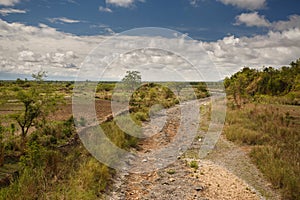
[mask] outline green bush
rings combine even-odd
[[[147,121],[149,118],[147,114],[143,112],[139,111],[140,112],[137,112],[134,114],[136,119],[140,121]]]
[[[191,161],[189,165],[190,165],[191,168],[198,169],[199,168],[198,163],[198,162],[194,160],[192,161]]]
[[[177,172],[173,169],[168,169],[166,172],[171,175],[175,174]]]
[[[128,134],[127,134],[119,128],[119,127],[114,120],[110,122],[106,122],[102,124],[101,123],[101,127],[104,132],[110,140],[112,142],[117,146],[121,148],[122,148],[136,147],[138,140],[138,138],[132,136]],[[120,116],[116,119],[120,122],[119,123],[123,125],[125,129],[129,129],[137,134],[141,134],[141,128],[140,130],[138,126],[131,127],[130,118],[124,116]],[[137,119],[133,118],[133,123],[134,122],[138,124],[140,123]]]

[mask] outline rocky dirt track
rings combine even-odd
[[[131,173],[124,171],[118,171],[115,180],[112,193],[107,196],[107,199],[116,200],[130,199],[152,200],[150,199],[173,200],[195,199],[204,200],[220,200],[224,199],[237,200],[267,199],[261,195],[262,191],[268,199],[281,199],[275,194],[259,172],[250,162],[246,154],[238,147],[221,137],[220,140],[229,144],[231,152],[226,152],[228,145],[219,145],[220,141],[215,148],[205,160],[190,158],[184,154],[179,156],[168,166],[151,172],[137,173]],[[175,136],[178,131],[180,110],[178,106],[167,110],[168,118],[163,128],[154,135],[141,141],[139,150],[135,154],[143,155],[159,148],[165,148],[168,143],[172,143]],[[201,145],[201,140],[195,139],[191,145],[189,151],[199,149]],[[251,180],[242,174],[251,174],[254,170],[254,177],[255,181]],[[141,167],[146,166],[148,161],[146,159],[140,162]],[[149,123],[144,123],[143,126],[149,129]],[[240,170],[248,170],[244,173],[236,173]],[[240,166],[242,162],[246,167]],[[199,135],[204,134],[198,131]],[[255,185],[249,185],[250,182]]]

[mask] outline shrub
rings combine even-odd
[[[177,172],[173,169],[168,169],[167,172],[168,174],[172,175],[176,173]]]
[[[143,112],[139,111],[141,112],[138,112],[134,114],[136,119],[140,121],[147,121],[149,118],[147,114]]]
[[[110,140],[111,141],[117,146],[121,148],[123,148],[136,147],[138,140],[137,138],[125,133],[126,132],[122,131],[115,121],[111,121],[113,122],[108,122],[101,124],[101,127],[104,132]],[[140,130],[138,126],[131,127],[130,119],[127,117],[123,116],[119,116],[116,120],[118,121],[118,123],[123,125],[125,130],[129,130],[133,132],[138,135],[141,134],[141,128]],[[136,119],[134,118],[130,118],[134,120],[132,121],[137,124],[141,123]]]
[[[194,160],[190,162],[190,167],[196,169],[198,169],[199,168],[198,163],[198,162]]]

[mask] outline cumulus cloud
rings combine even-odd
[[[27,12],[26,10],[23,10],[11,8],[2,8],[1,10],[0,8],[0,13],[2,16],[6,16],[10,14],[23,14]]]
[[[82,22],[80,20],[70,19],[65,17],[62,17],[58,18],[48,18],[48,22],[49,21],[52,23],[78,23]]]
[[[106,66],[113,59],[114,61],[106,71],[107,77],[116,78],[116,74],[128,70],[128,67],[134,67],[142,64],[141,70],[143,76],[154,77],[161,75],[162,78],[171,71],[185,72],[192,78],[194,74],[193,71],[189,71],[192,67],[182,58],[187,58],[192,63],[199,59],[202,63],[196,66],[204,75],[210,73],[212,65],[210,58],[223,74],[231,73],[235,72],[244,66],[254,67],[287,65],[292,61],[298,58],[300,54],[300,28],[292,28],[284,22],[275,22],[280,27],[288,27],[289,29],[281,31],[273,29],[269,31],[267,35],[259,35],[252,37],[241,37],[229,36],[214,42],[186,41],[183,37],[169,38],[145,36],[126,36],[118,37],[112,41],[106,41],[111,36],[77,36],[57,31],[57,30],[41,23],[39,27],[29,26],[19,23],[9,23],[0,19],[0,72],[21,73],[28,74],[35,73],[40,70],[48,71],[49,76],[63,76],[76,77],[80,66],[90,52],[101,43],[102,47],[106,51],[96,51],[95,57],[90,57],[91,64],[95,58],[95,70],[91,70],[91,76],[102,74],[96,70],[100,66]],[[178,52],[167,51],[177,48]],[[290,17],[290,21],[294,21],[295,17]],[[161,51],[155,48],[160,47]],[[145,49],[140,47],[150,47]],[[128,51],[128,49],[133,49],[133,51]],[[201,48],[204,47],[205,51]],[[188,56],[185,55],[189,52]]]
[[[264,17],[266,16],[259,15],[258,12],[254,12],[250,13],[243,13],[235,17],[236,21],[235,25],[239,25],[244,24],[247,26],[252,27],[252,26],[263,27],[267,27],[271,26],[271,23]]]
[[[236,20],[235,25],[240,25],[244,24],[249,27],[257,26],[258,27],[267,27],[273,30],[281,31],[296,28],[300,28],[300,16],[298,15],[292,15],[288,17],[288,20],[283,20],[272,22],[271,22],[265,18],[265,16],[257,14],[259,13],[258,12],[254,12],[250,13],[243,13],[235,17]]]
[[[262,9],[266,6],[266,0],[218,0],[221,2],[226,5],[230,5],[243,9],[253,10]]]
[[[127,8],[131,6],[136,2],[138,1],[141,2],[145,2],[145,0],[106,0],[107,5],[108,4],[111,4],[119,7],[123,7]]]
[[[39,60],[40,56],[36,55],[34,52],[26,50],[19,52],[18,56],[18,60],[28,62],[37,62]]]
[[[107,41],[107,43],[101,43],[102,49],[97,51],[95,56],[88,57],[92,62],[95,58],[95,63],[91,62],[89,68],[90,76],[89,81],[93,78],[101,75],[101,67],[103,68],[109,63],[111,58],[115,58],[115,64],[110,65],[104,78],[109,79],[119,79],[119,73],[128,71],[128,67],[137,67],[140,65],[145,65],[141,69],[143,77],[156,78],[159,73],[163,79],[164,75],[173,73],[180,71],[180,74],[186,73],[193,80],[195,80],[195,73],[191,72],[184,62],[185,60],[175,55],[157,50],[147,50],[139,51],[138,49],[149,47],[153,48],[158,47],[162,49],[171,48],[175,48],[179,49],[177,53],[182,54],[189,52],[193,52],[192,56],[190,60],[202,58],[199,54],[199,49],[201,52],[201,47],[197,41],[192,41],[188,43],[184,43],[184,41],[181,37],[173,39],[147,36],[129,36],[125,35],[108,41],[109,36],[76,36],[64,33],[42,24],[38,27],[29,26],[18,23],[10,23],[0,20],[0,43],[2,47],[0,54],[3,58],[1,61],[1,71],[3,72],[31,74],[43,69],[48,72],[49,76],[63,76],[76,77],[78,72],[78,68],[90,52],[102,42]],[[212,66],[208,57],[201,59],[204,72],[211,71],[207,66]],[[83,75],[81,71],[79,78]],[[131,51],[136,49],[138,51]]]
[[[19,0],[0,0],[0,5],[7,6],[13,6],[21,1]]]
[[[80,66],[80,64],[91,50],[96,47],[103,38],[99,36],[97,37],[92,36],[88,37],[79,37],[66,33],[60,32],[55,29],[41,23],[39,27],[29,26],[19,23],[9,23],[0,19],[0,42],[1,46],[0,51],[0,72],[6,72],[20,74],[20,73],[27,74],[35,73],[42,69],[49,72],[49,76],[65,76],[74,77],[79,69],[74,66]]]
[[[271,31],[266,35],[260,35],[253,37],[245,37],[237,38],[234,36],[229,36],[215,42],[207,43],[208,42],[203,43],[204,48],[206,49],[214,62],[217,65],[222,69],[227,70],[233,73],[238,69],[244,66],[254,67],[271,66],[277,66],[288,65],[292,61],[299,58],[300,52],[300,29],[296,28],[297,29],[291,29],[280,32],[275,31]]]
[[[275,30],[285,30],[293,28],[300,28],[300,16],[298,15],[292,15],[288,17],[290,19],[286,21],[278,21],[273,23],[272,25]]]
[[[110,12],[111,14],[112,10],[110,8],[106,7],[99,6],[99,11],[102,12]]]

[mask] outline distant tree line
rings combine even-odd
[[[290,66],[284,66],[278,69],[271,67],[267,67],[262,70],[253,69],[246,67],[229,78],[225,78],[224,85],[226,89],[227,95],[231,95],[237,107],[241,107],[243,103],[250,100],[254,100],[263,95],[272,96],[283,96],[287,97],[292,100],[295,104],[299,104],[295,100],[299,99],[300,95],[300,58],[294,62],[290,63]]]

